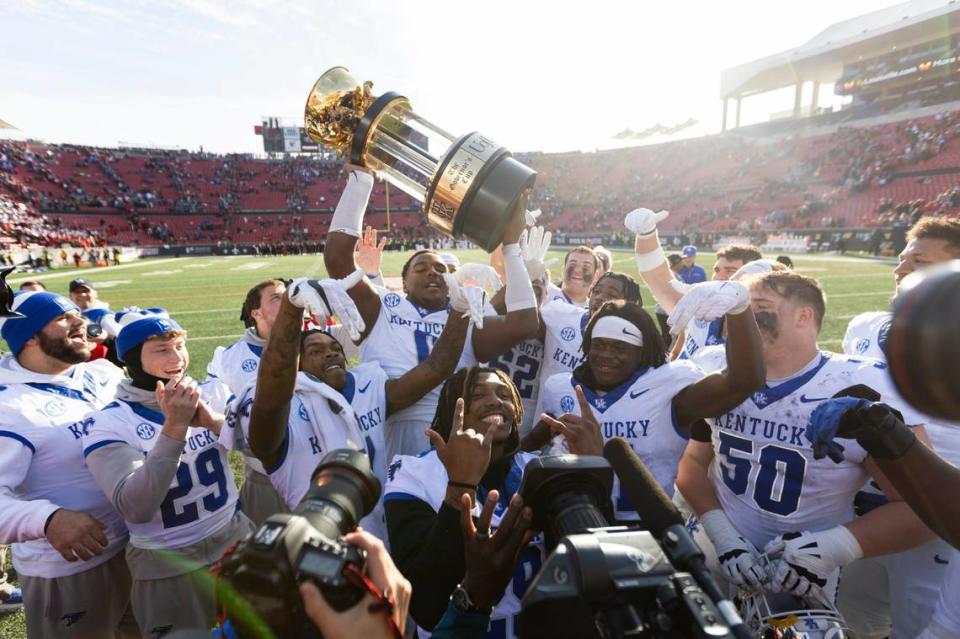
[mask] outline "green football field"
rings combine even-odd
[[[114,267],[51,272],[44,274],[11,277],[10,282],[15,290],[18,282],[27,279],[42,279],[50,290],[65,294],[70,280],[78,276],[88,278],[98,290],[100,298],[117,310],[132,304],[142,307],[163,306],[189,332],[188,345],[191,356],[190,374],[201,379],[215,346],[232,344],[245,330],[239,319],[240,308],[247,290],[260,281],[271,278],[325,277],[322,255],[281,257],[196,257],[146,260]],[[828,350],[839,350],[844,330],[850,318],[861,312],[886,308],[893,289],[892,261],[850,257],[818,256],[793,256],[797,270],[820,280],[827,293],[827,315],[821,336],[821,346]],[[0,639],[25,638],[23,614],[0,615]],[[399,275],[403,263],[411,253],[388,253],[384,259],[383,271],[387,277]],[[637,277],[636,265],[631,252],[616,252],[614,268]],[[487,255],[479,250],[455,251],[463,263],[473,261],[486,262]],[[709,272],[713,260],[705,254],[698,262]],[[652,298],[644,288],[644,304],[652,311]],[[554,251],[550,256],[562,258],[562,251]]]

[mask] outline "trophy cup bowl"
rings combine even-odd
[[[305,108],[305,130],[312,140],[335,151],[348,162],[364,167],[420,202],[431,226],[449,236],[469,239],[490,253],[499,245],[508,222],[519,206],[525,209],[536,175],[533,170],[514,159],[506,149],[476,131],[457,138],[413,112],[408,98],[394,92],[373,95],[371,82],[360,83],[345,67],[334,67],[323,74],[312,87]]]

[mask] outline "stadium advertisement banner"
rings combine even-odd
[[[301,129],[298,127],[283,127],[284,151],[288,153],[299,153],[301,150]]]
[[[595,245],[602,244],[606,241],[607,235],[590,234],[592,235],[582,235],[574,236],[570,235],[558,237],[554,235],[553,243],[565,245]]]
[[[942,71],[958,63],[958,56],[950,55],[925,61],[921,63],[890,70],[877,75],[862,77],[848,80],[836,86],[836,92],[840,94],[851,93],[857,90],[883,82],[901,78],[919,73],[926,73],[934,70]]]

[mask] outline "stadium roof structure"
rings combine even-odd
[[[800,116],[802,87],[805,82],[813,82],[814,90],[813,104],[817,103],[819,84],[833,83],[841,78],[845,64],[880,56],[902,48],[960,32],[960,3],[955,0],[911,0],[831,25],[805,43],[795,48],[721,71],[720,97],[724,100],[724,126],[726,122],[727,100],[737,99],[737,126],[739,126],[739,101],[746,97],[792,86],[796,87],[794,117]]]

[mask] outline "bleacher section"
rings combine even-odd
[[[542,208],[547,226],[559,233],[619,231],[623,213],[639,206],[669,209],[672,214],[663,226],[666,231],[722,232],[907,225],[921,213],[957,214],[960,197],[960,110],[863,126],[846,126],[809,135],[779,135],[767,138],[732,133],[665,144],[591,153],[519,155],[539,173],[531,205]],[[303,158],[268,160],[236,155],[220,156],[142,149],[124,150],[0,141],[0,196],[6,241],[40,237],[47,245],[114,242],[143,244],[255,243],[323,240],[341,190],[341,162]],[[416,201],[381,182],[375,188],[367,221],[385,229],[389,204],[391,235],[410,239],[430,236]],[[17,223],[30,232],[16,233]]]

